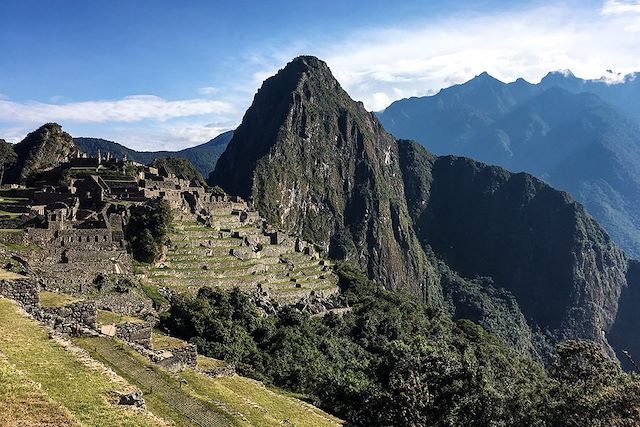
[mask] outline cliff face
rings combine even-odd
[[[464,158],[433,156],[413,141],[396,141],[362,105],[353,101],[332,76],[326,64],[315,58],[300,56],[264,83],[212,175],[212,181],[228,192],[252,199],[254,206],[271,223],[326,247],[334,258],[355,259],[388,288],[419,292],[433,303],[447,307],[454,316],[473,319],[515,347],[544,358],[553,343],[568,338],[593,339],[609,349],[606,337],[615,319],[620,292],[626,285],[627,259],[597,223],[567,195],[526,174],[516,174]]]
[[[78,149],[73,142],[73,138],[67,133],[62,130],[61,126],[55,123],[47,123],[36,130],[30,133],[20,142],[14,145],[14,149],[17,156],[15,164],[6,174],[6,181],[16,183],[25,183],[37,173],[50,169],[61,164],[77,153]]]
[[[392,289],[405,288],[435,299],[433,279],[426,257],[413,231],[406,205],[395,139],[383,130],[376,118],[359,103],[354,102],[339,85],[324,62],[312,57],[300,57],[290,63],[276,75],[265,81],[212,174],[212,183],[220,186],[230,193],[252,198],[254,205],[268,221],[325,247],[333,257],[357,260],[370,274]]]
[[[606,344],[605,334],[610,330],[615,319],[621,290],[626,286],[627,259],[602,228],[566,193],[558,191],[528,174],[513,174],[501,168],[490,166],[465,158],[449,156],[435,157],[415,142],[403,141],[400,145],[400,156],[409,208],[420,242],[428,246],[454,270],[464,277],[488,276],[492,278],[492,285],[513,295],[531,328],[544,331],[555,341],[567,338],[586,338]]]

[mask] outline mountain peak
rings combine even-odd
[[[548,72],[543,78],[541,82],[549,81],[570,80],[581,80],[575,76],[571,70],[567,69],[559,70]]]
[[[359,260],[372,276],[391,288],[410,287],[412,291],[424,293],[425,298],[434,291],[427,282],[426,256],[410,227],[400,171],[397,144],[394,138],[384,130],[374,115],[366,111],[362,103],[355,102],[340,86],[325,63],[313,57],[298,57],[263,83],[211,176],[211,184],[220,186],[228,193],[250,199],[253,205],[269,223],[314,243],[328,251],[333,257]],[[371,218],[388,218],[390,221],[371,221]]]
[[[492,76],[486,71],[485,71],[471,79],[470,82],[474,82],[493,83],[502,83],[501,81]]]
[[[289,62],[285,67],[286,68],[290,66],[304,66],[309,68],[328,69],[328,65],[325,62],[314,56],[308,55],[300,55]]]

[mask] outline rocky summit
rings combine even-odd
[[[465,158],[433,156],[414,142],[396,140],[362,104],[352,100],[340,86],[325,63],[314,57],[298,57],[264,82],[212,174],[212,182],[229,192],[252,200],[253,206],[270,222],[326,248],[333,258],[357,260],[372,276],[391,289],[406,289],[459,317],[471,318],[512,344],[545,358],[554,343],[573,337],[598,341],[612,354],[607,337],[615,321],[620,294],[626,287],[627,259],[598,224],[566,193],[558,191],[529,175],[512,173]]]

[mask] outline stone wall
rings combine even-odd
[[[142,316],[155,315],[152,302],[135,292],[123,292],[121,293],[110,293],[96,299],[96,301],[98,308],[127,315],[138,316]]]
[[[20,279],[18,280],[4,280],[0,281],[0,296],[2,296],[17,301],[26,311],[31,312],[39,307],[39,293],[40,287],[37,281],[30,279]]]
[[[97,310],[95,302],[91,301],[83,301],[60,307],[41,307],[41,318],[47,323],[53,322],[53,328],[58,330],[63,328],[62,332],[67,332],[64,325],[68,325],[68,328],[76,328],[82,326],[95,330],[97,327]]]
[[[195,368],[197,365],[197,347],[192,344],[188,344],[183,347],[171,349],[170,352],[170,356],[157,362],[159,366],[171,371],[175,371],[183,369],[187,367]]]
[[[145,323],[138,323],[129,322],[116,325],[116,331],[115,336],[120,339],[129,343],[137,344],[149,349],[152,347],[151,341],[152,337],[152,325]]]

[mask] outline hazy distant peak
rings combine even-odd
[[[474,83],[495,84],[504,84],[503,82],[490,75],[488,72],[485,71],[480,74],[476,76],[467,83]]]

